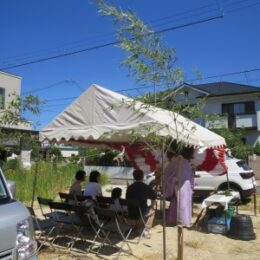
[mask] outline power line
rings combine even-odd
[[[249,69],[240,71],[224,73],[222,74],[213,75],[205,77],[200,78],[188,79],[184,82],[191,83],[201,80],[205,80],[209,79],[225,77],[230,76],[238,75],[248,73],[256,72],[260,71],[260,68],[255,68],[253,69]],[[153,88],[153,86],[139,86],[141,87],[130,88],[118,90],[116,92],[120,93],[122,92],[137,91],[146,89]],[[70,97],[60,98],[48,99],[44,101],[46,102],[52,102],[61,101],[70,100],[78,98],[77,96],[73,96],[75,97]],[[259,81],[259,78],[255,79],[248,80],[248,82],[252,82]],[[160,86],[163,87],[165,86]],[[43,89],[42,87],[41,89]],[[61,105],[63,105],[62,103]]]
[[[37,88],[33,90],[22,93],[22,95],[25,95],[37,92],[43,91],[47,89],[48,89],[64,84],[64,83],[70,85],[75,85],[80,91],[84,91],[84,90],[76,80],[70,79],[65,79],[67,80],[63,80],[49,85],[43,87]]]
[[[23,63],[15,65],[4,67],[0,68],[0,70],[4,70],[14,68],[20,67],[24,66],[38,63],[55,59],[69,56],[84,52],[85,52],[102,48],[117,44],[121,43],[119,42],[121,41],[116,41],[108,43],[99,45],[98,45],[71,52],[69,52],[62,54],[51,56],[52,57],[43,58],[36,60]]]
[[[252,69],[249,69],[240,71],[224,73],[222,74],[214,75],[202,78],[202,80],[206,79],[210,79],[220,77],[224,77],[229,76],[242,74],[246,73],[259,72],[260,70],[260,68],[256,68]],[[142,89],[154,88],[151,86],[142,86],[144,87],[132,88],[117,90],[116,92],[120,93],[122,92],[135,91],[139,91]],[[41,110],[47,113],[54,113],[58,114],[62,111],[58,111],[47,109],[43,109]],[[50,101],[63,100],[73,99],[70,97],[66,98],[58,99],[52,99],[46,101]],[[250,82],[260,81],[260,78],[258,78],[249,80],[247,81]],[[200,79],[191,79],[193,80],[188,80],[185,82],[194,82]],[[236,81],[236,83],[241,83],[245,82],[245,80],[243,81]],[[68,105],[64,103],[65,104],[60,104],[56,106],[63,105]],[[49,107],[53,107],[56,105],[53,105]],[[72,98],[76,98],[78,97],[74,97]],[[163,87],[162,85],[161,87]],[[129,96],[131,96],[130,94]],[[133,97],[134,99],[134,96]]]
[[[62,98],[48,99],[44,101],[46,102],[51,102],[65,100],[69,100],[77,98],[76,95],[75,97],[70,97]]]
[[[179,20],[183,20],[185,18],[190,18],[198,16],[200,14],[212,12],[218,10],[220,10],[223,15],[223,10],[222,12],[219,4],[207,4],[209,5],[199,6],[201,7],[191,9],[183,12],[177,13],[172,14],[172,15],[157,19],[151,21],[152,25],[155,21],[155,23],[153,27],[159,27],[163,25],[166,25],[170,23],[175,22]],[[250,0],[242,0],[233,2],[226,4],[231,0],[227,0],[221,5],[224,7],[228,7],[232,6],[249,1]],[[18,58],[22,56],[20,54],[19,56],[9,57],[9,59],[11,58],[12,59],[13,57],[13,61],[20,60],[21,60],[20,63],[25,63],[21,61],[32,58],[34,58],[29,56],[27,57]],[[99,35],[95,37],[97,38],[101,38],[113,36],[115,35],[111,33],[108,33],[104,35]],[[169,20],[169,19],[171,20],[167,22],[162,24],[157,25],[156,23],[159,21],[165,20]],[[11,66],[13,65],[5,61],[1,62],[6,65],[4,67]],[[68,44],[62,44],[62,45],[55,47],[55,49],[68,46]],[[34,51],[27,55],[32,55],[32,53],[41,53],[41,51]],[[70,44],[80,43],[82,46],[83,42],[81,41],[77,41]],[[191,15],[183,17],[183,15],[187,14],[191,14]],[[54,51],[54,48],[53,51],[48,51],[46,54],[50,53]],[[90,37],[92,38],[86,38],[93,40],[94,37]],[[197,11],[201,11],[195,15],[193,13],[199,12]],[[209,9],[207,8],[212,8],[210,7],[214,7],[213,9]],[[47,49],[43,49],[43,51],[45,50],[49,50]],[[176,17],[181,17],[177,19],[176,18]],[[202,11],[200,10],[206,10],[204,11],[200,12]],[[8,59],[8,56],[7,58],[4,59]],[[174,17],[174,19],[171,18]],[[75,45],[74,48],[76,47]]]
[[[98,49],[110,46],[121,43],[121,41],[113,41],[111,42],[94,46],[74,51],[72,51],[65,53],[59,54],[52,56],[31,61],[25,62],[18,64],[14,65],[10,65],[0,68],[0,70],[4,70],[14,68],[25,66],[33,64],[51,60],[73,55],[80,53]],[[175,30],[177,29],[186,27],[197,24],[210,21],[215,19],[222,18],[223,18],[223,14],[213,17],[211,17],[202,19],[177,26],[175,26],[155,31],[155,33],[163,33],[169,31]],[[239,8],[228,11],[229,13],[235,11],[247,8],[252,6],[259,5],[260,3],[254,3],[256,4],[241,7]],[[228,4],[225,6],[230,6],[234,5],[238,3],[242,3],[247,1],[249,0],[241,0],[243,1],[238,1],[234,3]],[[193,9],[196,10],[203,8],[202,6],[201,8]],[[203,7],[211,6],[212,5],[207,5]],[[189,11],[185,12],[188,13]]]
[[[199,7],[199,8],[190,9],[190,10],[178,13],[175,13],[170,16],[165,17],[157,19],[151,21],[152,24],[155,23],[154,26],[157,27],[158,25],[156,24],[158,21],[167,20],[170,18],[172,18],[174,15],[174,20],[171,20],[171,22],[179,20],[184,18],[175,19],[177,18],[175,17],[179,17],[184,15],[187,14],[195,12],[212,6],[212,4],[210,4],[208,5]],[[100,36],[102,35],[99,35],[95,38],[103,38],[109,36],[114,36],[114,33],[107,33],[107,34]],[[7,59],[12,59],[17,60],[17,58],[21,57],[21,55],[17,56],[9,57],[4,58]],[[68,46],[68,44],[61,44],[63,45],[56,46],[55,49],[56,49]],[[47,51],[50,49],[45,49],[34,52],[30,52],[29,55],[31,55],[33,53],[39,53],[39,52],[47,50]],[[73,44],[78,43],[83,44],[83,42],[81,41],[77,41],[70,44]],[[194,17],[194,15],[190,15],[188,18]],[[88,38],[85,40],[89,39],[93,40],[93,37],[89,38]],[[169,22],[168,22],[164,24],[169,24]],[[28,57],[25,58],[31,58],[30,56]],[[26,53],[23,55],[27,55]],[[228,1],[230,0],[226,0]],[[159,26],[161,26],[160,24]],[[25,59],[24,57],[23,59]],[[6,61],[5,63],[7,63]],[[85,45],[85,42],[84,43]]]
[[[211,78],[224,77],[229,76],[238,75],[243,73],[254,72],[260,71],[260,68],[256,68],[254,69],[246,70],[234,72],[225,73],[211,76],[199,78],[199,79],[197,78],[196,80],[195,78],[190,80],[187,80],[187,82],[194,82],[200,80],[213,79]]]
[[[53,105],[48,104],[44,104],[41,106],[45,107],[43,106],[53,107],[66,106],[69,104],[67,103],[63,103],[59,104],[51,104]]]
[[[8,66],[0,68],[0,70],[4,70],[25,66],[42,62],[52,60],[69,56],[89,51],[95,50],[114,45],[119,44],[123,41],[118,40],[116,41],[90,47],[79,50],[74,51],[56,55],[27,62],[15,65]],[[167,28],[157,31],[153,33],[157,34],[178,29],[205,22],[220,18],[223,18],[222,14],[221,16],[217,16],[199,20],[177,26]]]
[[[248,5],[241,7],[235,8],[227,11],[226,13],[229,13],[242,10],[248,8],[255,6],[260,4],[259,2],[257,3],[256,3]]]
[[[192,83],[200,80],[204,80],[216,78],[223,77],[232,76],[241,74],[253,72],[257,72],[260,71],[260,68],[256,68],[252,69],[244,70],[241,71],[231,72],[220,74],[210,76],[199,78],[189,79],[185,80],[185,82],[190,83]],[[133,91],[137,91],[141,89],[144,89],[153,88],[153,86],[139,86],[141,87],[131,88],[118,90],[115,92],[122,92]],[[161,86],[162,88],[165,86]]]
[[[181,25],[167,28],[154,32],[157,33],[162,33],[177,29],[187,27],[189,26],[198,24],[211,21],[217,19],[225,17],[223,15],[219,15],[219,16],[210,17],[208,18],[202,19],[188,23]]]
[[[46,86],[36,89],[22,93],[22,95],[25,95],[41,91],[55,87],[62,84],[66,82],[66,80],[62,80],[64,81],[60,81],[56,83],[54,83],[50,85]]]

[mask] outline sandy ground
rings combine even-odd
[[[239,214],[247,214],[251,216],[253,222],[254,230],[257,236],[256,240],[246,241],[235,240],[219,234],[210,234],[204,233],[194,230],[190,230],[184,229],[184,234],[183,238],[184,242],[184,260],[195,259],[204,260],[216,260],[220,259],[235,260],[260,260],[260,209],[258,204],[258,216],[253,216],[252,203],[246,207],[242,206],[239,210]],[[152,229],[151,239],[142,238],[139,244],[130,244],[133,251],[133,255],[123,255],[118,259],[143,259],[156,260],[163,259],[163,231],[162,220],[160,216],[160,212],[158,212],[154,227]],[[39,254],[39,260],[52,259],[60,259],[64,260],[71,259],[114,259],[116,255],[108,251],[98,257],[92,253],[85,253],[77,251],[71,251],[61,248],[56,247],[54,252],[47,245]],[[166,259],[168,260],[177,259],[177,227],[166,227]],[[195,204],[193,223],[195,220],[197,215],[200,211],[200,204]],[[112,186],[108,186],[103,189],[105,195],[109,194]]]

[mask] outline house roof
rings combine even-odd
[[[15,77],[21,79],[23,78],[15,74],[11,73],[7,71],[4,71],[0,70],[0,74],[2,74],[8,76]]]
[[[201,84],[196,85],[184,84],[190,87],[209,93],[208,94],[208,96],[220,96],[238,94],[242,94],[260,92],[260,87],[251,86],[247,85],[229,82],[217,82],[213,83]]]

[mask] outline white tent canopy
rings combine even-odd
[[[176,113],[151,106],[146,105],[142,103],[94,84],[89,88],[43,129],[40,133],[41,140],[58,141],[56,142],[67,141],[91,141],[93,140],[111,142],[127,142],[131,141],[134,135],[140,139],[145,137],[152,133],[158,136],[170,136],[175,139],[197,147],[216,147],[225,145],[224,138],[216,134],[186,118]]]

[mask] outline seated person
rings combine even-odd
[[[122,189],[118,187],[114,188],[111,192],[111,197],[113,201],[113,203],[110,207],[116,211],[118,213],[124,215],[126,215],[127,211],[127,208],[126,208],[120,204],[120,200],[122,193]]]
[[[102,196],[102,194],[101,185],[99,183],[101,175],[98,171],[95,170],[91,172],[89,178],[89,183],[87,184],[83,193],[84,196],[91,196],[93,200],[96,200],[97,195],[98,196]]]
[[[144,233],[143,233],[145,237],[150,237],[150,230],[152,226],[154,218],[155,213],[156,201],[156,194],[152,188],[143,182],[144,176],[144,175],[143,171],[139,170],[134,170],[133,175],[135,182],[129,186],[128,186],[126,194],[126,199],[137,200],[140,202],[140,205],[142,213],[146,220]],[[128,217],[132,219],[139,219],[140,217],[139,211],[138,208],[133,207],[129,207],[128,210]],[[151,205],[152,206],[148,207],[147,202],[148,199],[151,200]]]
[[[81,182],[85,181],[86,173],[86,172],[82,170],[78,170],[75,175],[75,179],[69,190],[69,193],[74,195],[76,197],[78,195],[82,195],[82,193]]]
[[[114,188],[111,192],[111,197],[113,201],[113,205],[112,203],[111,208],[117,211],[122,211],[122,207],[120,203],[121,193],[122,195],[122,189],[118,187]]]

